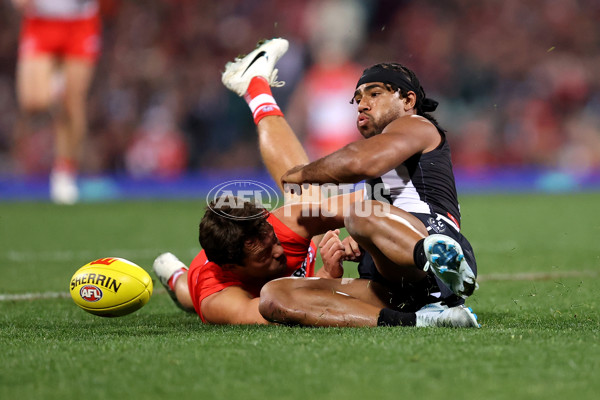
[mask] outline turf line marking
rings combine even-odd
[[[11,262],[35,262],[39,261],[68,262],[87,262],[98,258],[107,257],[107,255],[133,260],[141,258],[149,258],[153,259],[165,250],[152,248],[144,249],[110,249],[103,251],[101,255],[97,250],[56,250],[31,252],[10,250],[5,252],[0,252],[0,257],[4,257]],[[199,252],[198,248],[190,248],[181,252],[180,255],[194,257]]]
[[[581,271],[574,271],[552,272],[539,272],[525,273],[503,274],[502,273],[496,274],[483,274],[476,279],[480,282],[487,281],[527,281],[548,280],[564,278],[591,277],[596,277],[600,276],[600,272],[591,270],[585,270]]]
[[[582,271],[544,272],[505,274],[485,274],[478,277],[478,282],[493,281],[536,281],[557,279],[564,278],[591,277],[600,277],[600,271],[584,270]],[[21,301],[60,298],[71,298],[70,292],[42,292],[40,293],[4,294],[0,294],[0,302],[5,301]],[[154,295],[167,293],[163,288],[157,287],[154,290]]]
[[[69,292],[44,292],[42,293],[34,293],[12,294],[0,294],[0,301],[13,301],[36,300],[42,299],[63,298],[71,298]]]

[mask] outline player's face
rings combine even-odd
[[[250,279],[272,279],[283,276],[287,267],[286,262],[286,257],[282,246],[278,239],[272,230],[263,241],[258,240],[248,243],[246,247],[246,256],[244,262],[244,275]]]
[[[354,100],[358,108],[357,127],[363,137],[368,138],[381,133],[386,126],[394,120],[406,114],[404,107],[404,101],[398,92],[392,92],[381,82],[364,83],[355,90]]]

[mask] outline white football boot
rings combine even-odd
[[[77,202],[79,195],[76,179],[76,175],[72,173],[60,171],[52,171],[50,175],[50,198],[55,204],[71,205]]]
[[[438,302],[436,303],[428,304],[416,312],[416,327],[442,327],[465,328],[479,328],[481,327],[477,320],[477,315],[472,312],[472,309],[463,305],[452,307],[445,306]]]
[[[183,268],[187,270],[188,268],[184,263],[179,260],[176,256],[169,252],[167,252],[158,256],[153,263],[153,270],[161,283],[177,306],[182,309],[187,311],[177,299],[176,293],[169,287],[168,282],[174,274]]]
[[[424,249],[428,261],[423,269],[426,271],[431,268],[436,276],[441,280],[457,295],[463,298],[470,296],[478,287],[475,274],[466,261],[461,247],[455,240],[445,235],[435,234],[425,237],[424,244]]]
[[[222,75],[222,83],[230,90],[241,96],[245,94],[252,78],[258,76],[264,77],[268,82],[270,86],[279,87],[283,86],[286,82],[277,81],[277,77],[278,69],[274,68],[278,60],[284,55],[289,46],[288,40],[281,38],[275,38],[273,39],[259,42],[255,50],[245,56],[236,58],[233,62],[228,62]]]

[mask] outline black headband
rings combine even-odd
[[[390,83],[394,84],[398,87],[407,90],[417,92],[419,88],[414,88],[412,83],[403,73],[385,68],[374,67],[365,70],[358,82],[356,88],[365,83],[376,82]]]
[[[417,100],[419,100],[419,95],[423,96],[418,108],[423,112],[431,112],[435,111],[438,105],[438,102],[432,99],[424,97],[424,92],[420,86],[416,88],[413,83],[404,73],[387,68],[377,67],[373,67],[364,71],[356,86],[356,88],[363,84],[373,82],[379,82],[391,84],[407,91],[413,91],[417,96]]]

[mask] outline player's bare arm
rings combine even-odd
[[[229,324],[233,325],[252,324],[271,324],[267,320],[263,318],[259,311],[259,305],[260,299],[253,296],[239,286],[230,286],[205,298],[201,304],[202,314],[207,322],[213,324]]]
[[[435,148],[441,142],[441,137],[435,126],[423,117],[414,115],[406,115],[395,120],[385,127],[382,133],[363,140],[352,143],[329,155],[306,165],[295,167],[282,176],[282,184],[293,183],[297,184],[308,183],[354,183],[366,179],[378,177],[405,161],[415,154],[426,152]]]

